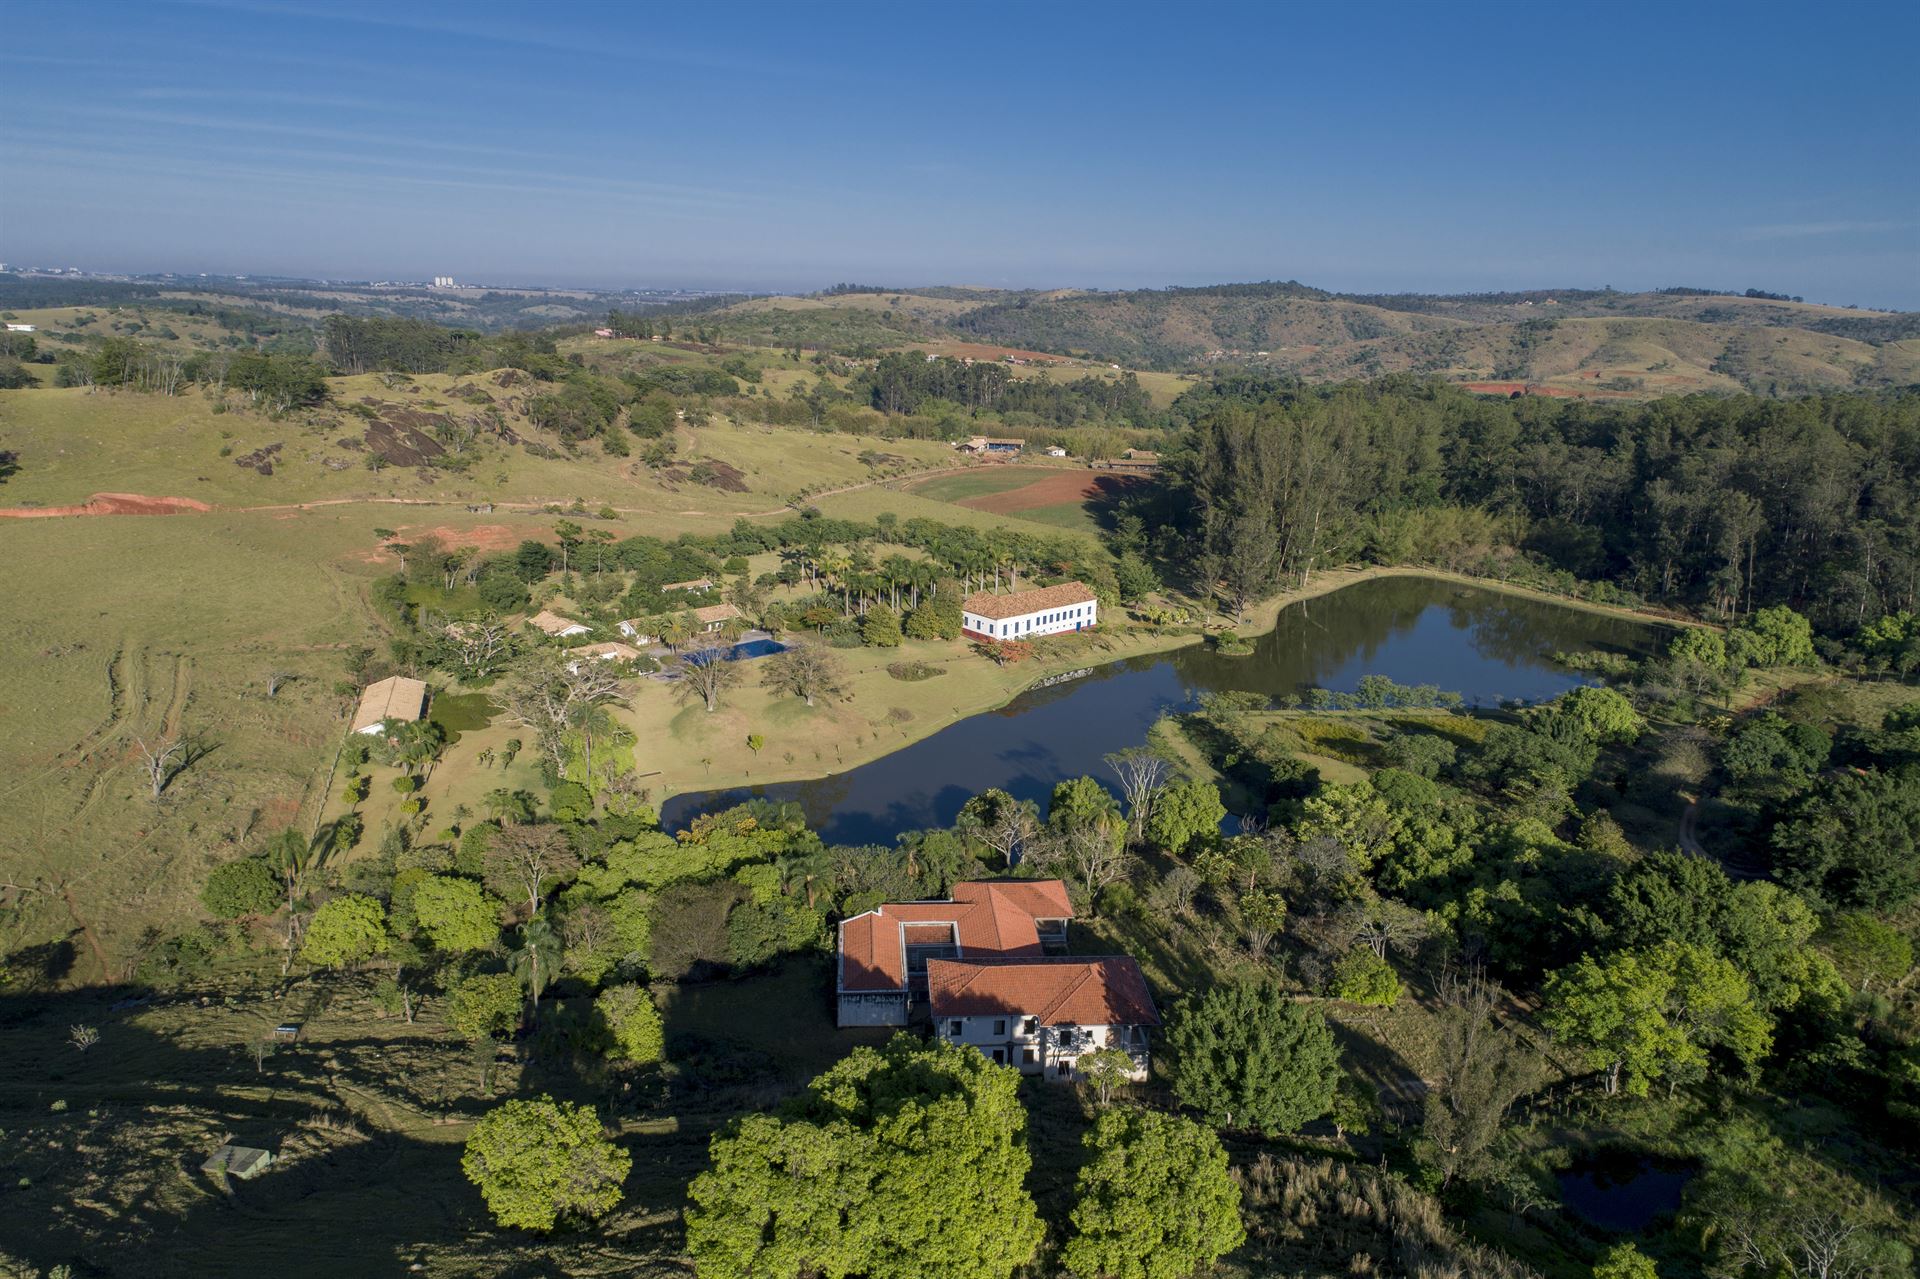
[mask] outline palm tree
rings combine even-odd
[[[537,1015],[537,1005],[547,980],[558,969],[563,946],[561,935],[543,915],[537,913],[517,930],[522,943],[509,956],[510,969],[527,985],[529,993],[529,1022]]]
[[[288,917],[282,976],[289,973],[299,932],[298,902],[309,873],[318,867],[325,849],[319,841],[306,838],[296,829],[290,827],[269,841],[264,850],[265,860],[280,876],[286,889]]]
[[[593,742],[596,733],[605,734],[611,732],[614,726],[612,718],[604,703],[578,703],[569,709],[568,718],[569,725],[579,730],[583,738],[583,783],[591,793],[593,787]]]
[[[815,906],[818,883],[829,878],[833,871],[833,862],[825,848],[817,846],[807,851],[788,855],[781,858],[778,863],[785,889],[790,892],[797,888],[805,893],[809,909]]]

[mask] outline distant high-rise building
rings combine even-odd
[[[436,276],[433,280],[433,286],[437,288],[452,288],[456,287],[455,279],[451,276]]]

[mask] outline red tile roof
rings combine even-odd
[[[953,886],[953,900],[885,904],[841,923],[839,939],[839,989],[847,991],[897,991],[907,988],[906,946],[910,929],[915,944],[947,940],[949,933],[924,927],[930,924],[950,925],[962,956],[1039,956],[1044,952],[1035,921],[1072,919],[1073,913],[1064,884],[1058,880],[967,881]]]
[[[1003,620],[1071,605],[1095,602],[1097,597],[1090,588],[1079,582],[1069,582],[1047,587],[1007,594],[977,593],[963,601],[963,611],[988,619]]]
[[[988,958],[969,961],[931,960],[928,965],[930,1008],[934,1018],[981,1016],[1037,1017],[1043,1025],[1159,1025],[1160,1019],[1140,968],[1130,956],[1094,957]]]

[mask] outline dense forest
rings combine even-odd
[[[1698,396],[1625,406],[1544,399],[1490,400],[1410,378],[1312,389],[1291,381],[1235,376],[1181,398],[1173,412],[1190,423],[1170,464],[1182,533],[1162,546],[1170,559],[1190,557],[1201,580],[1218,579],[1236,602],[1253,600],[1318,567],[1357,558],[1395,559],[1408,538],[1430,556],[1524,549],[1579,579],[1610,581],[1648,600],[1730,617],[1779,603],[1801,609],[1828,630],[1849,631],[1882,614],[1913,610],[1920,599],[1920,395],[1906,393],[1820,395],[1791,401]]]

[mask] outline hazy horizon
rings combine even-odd
[[[1838,305],[1920,308],[1920,115],[1904,61],[1920,32],[1914,8],[1868,2],[1842,12],[1867,39],[1817,39],[1832,12],[1784,5],[1580,9],[1216,6],[1182,14],[1141,6],[933,9],[845,4],[822,10],[751,5],[710,11],[274,4],[202,0],[95,11],[80,42],[71,11],[21,10],[0,60],[13,90],[13,127],[0,142],[0,261],[117,271],[463,280],[517,286],[811,290],[836,282],[1125,289],[1289,278],[1334,291],[1452,293],[1538,288],[1760,288]]]

